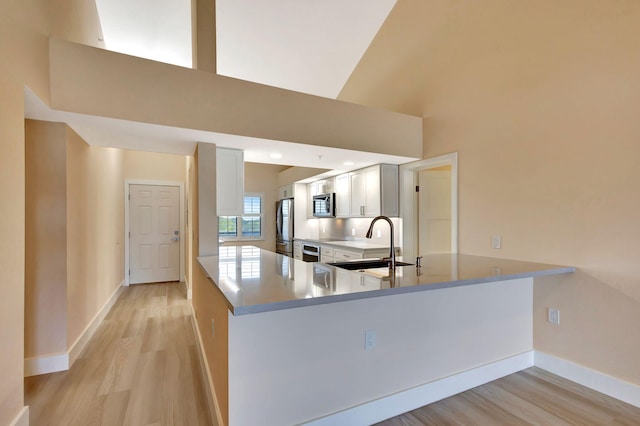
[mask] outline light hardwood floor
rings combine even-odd
[[[517,373],[382,422],[377,425],[382,426],[455,425],[488,425],[492,426],[535,425],[640,425],[640,408],[635,407],[554,375],[538,368],[533,367]]]
[[[25,378],[25,399],[30,411],[31,425],[83,425],[210,425],[191,319],[191,312],[183,285],[176,283],[159,283],[126,287],[80,356],[69,371]]]

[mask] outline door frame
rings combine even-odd
[[[447,154],[400,165],[400,215],[403,224],[402,229],[402,244],[403,248],[402,253],[408,259],[415,258],[418,254],[418,235],[414,230],[418,228],[417,199],[415,188],[417,184],[417,173],[422,170],[451,165],[451,253],[458,253],[458,167],[457,152]]]
[[[179,277],[182,282],[186,282],[185,271],[185,232],[185,205],[184,182],[174,181],[149,180],[135,179],[125,179],[124,186],[125,223],[124,236],[125,245],[124,262],[124,285],[129,287],[130,283],[129,277],[130,261],[130,243],[129,239],[130,225],[130,209],[129,205],[130,199],[130,185],[139,185],[168,186],[179,187],[179,213],[180,233],[179,256]]]

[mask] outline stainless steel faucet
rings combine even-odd
[[[394,243],[394,226],[390,218],[386,216],[376,216],[372,221],[368,230],[366,234],[366,238],[371,239],[373,234],[373,229],[374,225],[377,221],[381,219],[385,220],[389,223],[390,229],[390,244],[389,269],[394,270],[396,269],[396,263]]]

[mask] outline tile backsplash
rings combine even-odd
[[[371,222],[373,218],[356,218],[340,219],[342,218],[330,219],[311,219],[318,221],[318,227],[319,238],[328,238],[353,240],[364,239]],[[374,227],[374,232],[371,241],[378,242],[385,244],[389,242],[390,227],[386,221],[378,221]],[[394,244],[398,246],[401,239],[401,228],[402,220],[399,218],[390,218],[394,224]]]

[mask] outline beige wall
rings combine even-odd
[[[90,147],[71,129],[64,124],[26,120],[26,178],[27,186],[26,223],[25,357],[43,357],[67,352],[116,290],[124,275],[123,260],[123,197],[122,150]]]
[[[187,289],[192,291],[193,285],[193,272],[195,257],[197,254],[197,250],[198,240],[197,229],[194,225],[195,216],[197,207],[197,169],[194,156],[189,156],[185,158],[186,176],[186,182],[185,186],[186,196],[186,214],[187,216],[185,229],[186,239],[186,281]]]
[[[193,294],[192,303],[196,321],[205,354],[210,383],[213,390],[217,413],[223,424],[228,424],[228,317],[229,313],[220,291],[216,290],[199,265],[196,259],[199,255],[199,213],[198,148],[196,148],[189,172],[190,213],[189,218],[191,237],[191,246],[189,250],[193,255],[190,260],[192,273],[190,281]],[[212,319],[216,329],[212,331]]]
[[[162,181],[185,182],[186,170],[185,156],[181,155],[168,154],[128,150],[123,150],[124,166],[124,179],[157,180]]]
[[[26,84],[43,100],[49,101],[48,54],[48,36],[52,29],[62,37],[78,42],[95,43],[81,37],[86,32],[75,29],[82,27],[89,33],[97,32],[89,28],[97,23],[97,16],[91,12],[90,0],[79,0],[67,1],[58,6],[63,10],[78,11],[62,25],[51,15],[50,3],[44,0],[0,1],[0,94],[0,148],[2,152],[0,156],[0,197],[3,201],[0,205],[0,215],[3,219],[0,225],[0,273],[4,279],[3,296],[0,305],[0,333],[3,337],[3,349],[0,353],[0,363],[3,367],[0,376],[0,424],[10,424],[23,409],[24,322],[25,266],[25,162],[23,89]],[[65,34],[57,30],[65,28]]]
[[[26,175],[25,250],[26,254],[25,263],[25,358],[63,353],[67,350],[67,187],[66,128],[65,124],[25,120],[25,169]]]
[[[534,348],[640,385],[640,341],[634,338],[640,325],[640,264],[635,257],[640,239],[638,184],[640,177],[638,136],[640,132],[640,52],[636,41],[640,38],[640,3],[631,0],[529,1],[524,3],[501,0],[462,2],[400,0],[343,91],[340,98],[424,116],[424,146],[425,158],[456,151],[459,155],[459,250],[466,253],[575,265],[580,271],[568,277],[539,279],[535,287],[534,314]],[[561,326],[553,326],[545,321],[547,306],[561,309]],[[502,235],[503,249],[490,249],[490,235]]]
[[[123,156],[121,149],[90,147],[71,129],[67,127],[67,216],[68,262],[67,305],[68,346],[71,347],[123,281],[124,273],[124,213]]]

